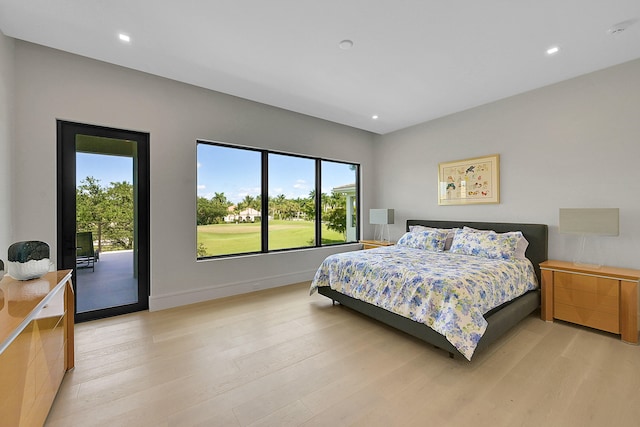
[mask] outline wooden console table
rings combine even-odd
[[[25,281],[18,281],[7,275],[0,282],[0,412],[2,425],[13,426],[34,426],[43,425],[66,371],[74,367],[74,299],[71,277],[72,269],[46,273],[42,278]]]
[[[546,321],[553,321],[554,318],[621,335],[622,342],[638,344],[638,286],[640,279],[640,270],[602,266],[598,268],[577,266],[571,262],[548,260],[540,264],[542,276],[541,292],[541,318]]]

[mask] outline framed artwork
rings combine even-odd
[[[470,204],[499,203],[499,154],[489,156],[441,163],[439,163],[438,205],[459,205]]]

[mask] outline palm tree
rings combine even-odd
[[[246,195],[243,200],[242,203],[246,205],[247,208],[252,208],[255,202],[255,198],[254,197],[250,195]]]
[[[272,199],[270,204],[272,212],[273,218],[275,219],[277,214],[278,219],[283,219],[283,212],[285,208],[285,206],[286,198],[284,194],[279,194],[279,195]]]

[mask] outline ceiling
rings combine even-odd
[[[5,35],[267,104],[381,134],[389,132],[640,57],[640,11],[639,0],[208,0],[0,0],[0,28]],[[626,29],[610,35],[612,26],[627,21]],[[353,48],[345,50],[339,47],[341,40],[352,40]],[[545,50],[554,45],[561,49],[554,55],[547,55]],[[118,33],[130,35],[130,43],[119,41]]]

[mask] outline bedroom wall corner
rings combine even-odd
[[[14,69],[15,65],[14,52],[14,40],[0,32],[0,259],[7,264],[6,251],[12,240],[11,232],[12,228],[12,190],[13,186],[11,173],[12,167],[13,116],[14,106]]]
[[[411,218],[542,223],[549,225],[549,255],[550,259],[571,260],[578,244],[577,238],[557,233],[559,207],[620,207],[620,236],[601,238],[605,258],[603,264],[640,269],[640,205],[636,195],[640,193],[640,170],[637,166],[640,150],[638,139],[640,132],[640,59],[618,65],[378,137],[373,149],[376,168],[376,202],[396,209],[396,224],[391,228],[396,239],[403,233],[405,220]],[[488,155],[500,153],[500,203],[484,205],[439,206],[437,202],[438,163]]]

